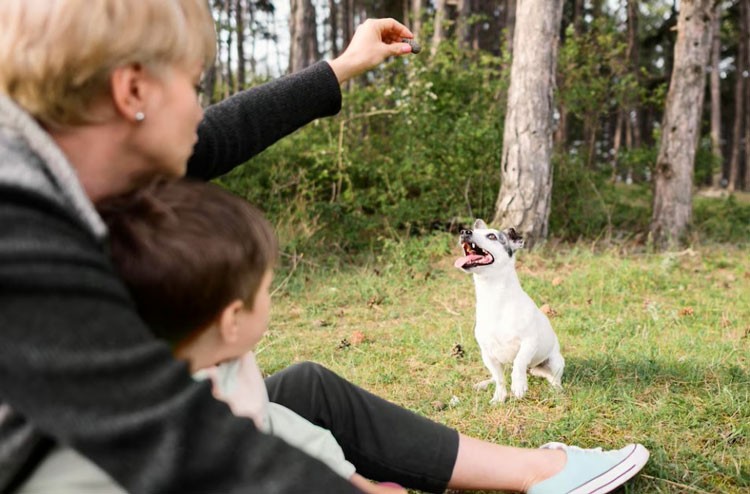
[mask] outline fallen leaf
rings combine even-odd
[[[358,345],[368,340],[368,339],[364,333],[360,331],[354,331],[351,335],[349,339],[352,345]]]
[[[682,316],[693,316],[694,314],[694,309],[691,307],[684,307],[679,311],[679,315]]]
[[[549,317],[553,317],[557,315],[558,313],[548,304],[543,304],[540,308],[540,309],[543,313]]]
[[[564,280],[560,277],[555,277],[554,279],[553,277],[552,284],[554,286],[558,286],[562,284]]]

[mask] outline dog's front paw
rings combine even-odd
[[[504,403],[507,397],[507,392],[505,388],[501,388],[497,387],[495,391],[492,398],[489,403],[493,405],[500,403],[500,404]]]
[[[516,398],[521,398],[527,393],[528,387],[527,379],[514,379],[511,385],[511,390],[513,394]]]

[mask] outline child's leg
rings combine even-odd
[[[443,492],[451,476],[458,449],[458,434],[451,429],[382,399],[349,382],[317,364],[301,363],[290,367],[266,379],[266,383],[270,400],[291,409],[311,422],[331,431],[344,451],[346,457],[364,477],[378,481],[391,481],[407,487],[428,492]]]
[[[331,371],[312,363],[300,363],[266,379],[270,399],[291,409],[316,424],[331,431],[343,449],[348,460],[356,466],[358,473],[375,480],[396,482],[407,487],[432,492],[442,492],[446,487],[463,488],[490,488],[522,491],[536,480],[543,479],[559,471],[565,463],[565,453],[556,450],[523,449],[497,445],[465,436],[378,397],[350,383]]]
[[[580,450],[555,443],[541,449],[514,448],[495,444],[468,437],[386,401],[354,385],[317,364],[298,364],[266,379],[270,399],[293,410],[310,421],[331,431],[352,463],[363,476],[376,480],[392,481],[409,488],[441,493],[445,488],[511,490],[543,494],[568,492],[581,485],[595,485],[594,492],[609,492],[637,473],[648,459],[648,451],[640,445],[632,445],[617,451]]]

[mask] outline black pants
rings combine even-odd
[[[458,433],[443,425],[436,423],[378,397],[347,381],[331,371],[317,364],[307,362],[297,364],[267,378],[266,383],[271,402],[283,405],[315,424],[329,430],[340,444],[348,461],[355,465],[358,473],[373,480],[395,482],[405,487],[430,492],[443,492],[454,468],[458,449]]]

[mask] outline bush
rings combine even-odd
[[[288,236],[311,247],[324,248],[333,242],[344,250],[368,248],[393,232],[423,233],[461,218],[492,214],[500,180],[499,165],[508,75],[498,68],[505,66],[503,60],[486,54],[462,51],[446,43],[428,67],[427,57],[417,56],[394,60],[389,66],[345,93],[344,110],[338,117],[318,121],[283,140],[221,179],[220,183],[263,208],[274,221],[307,225],[304,230],[288,231]]]
[[[740,203],[735,195],[730,195],[726,198],[722,199],[699,197],[695,197],[693,203],[693,231],[698,234],[700,239],[721,242],[737,243],[747,245],[750,235],[750,203]]]
[[[615,239],[647,231],[649,225],[651,205],[651,195],[650,184],[633,184],[613,183],[609,173],[587,169],[580,156],[557,153],[554,157],[554,180],[550,218],[550,235],[567,241],[598,238]]]

